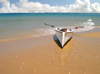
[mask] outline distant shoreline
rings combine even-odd
[[[58,13],[54,12],[53,13],[51,12],[50,12],[46,13],[48,12],[44,13],[46,12],[42,13],[38,13],[31,12],[27,13],[0,13],[1,14],[100,14],[100,13],[66,13],[62,12],[64,13],[56,12]]]

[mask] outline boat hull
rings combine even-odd
[[[66,32],[55,30],[56,31],[56,35],[58,39],[61,44],[62,48],[68,40],[73,36],[73,31]]]

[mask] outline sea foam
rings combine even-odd
[[[74,29],[74,32],[78,32],[87,31],[93,29],[95,24],[94,23],[92,20],[93,19],[89,19],[85,22],[79,24],[81,25],[78,26],[83,26],[85,28],[82,28]]]

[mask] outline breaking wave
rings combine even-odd
[[[93,19],[89,19],[85,22],[81,23],[79,23],[79,26],[83,26],[85,28],[82,28],[74,29],[75,32],[79,32],[86,31],[93,29],[95,24],[94,23],[92,20]]]

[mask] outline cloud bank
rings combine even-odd
[[[2,7],[0,9],[0,13],[46,13],[44,12],[49,13],[47,12],[51,13],[55,12],[56,13],[57,12],[62,13],[60,12],[69,13],[100,13],[100,4],[98,3],[96,3],[90,4],[90,0],[83,0],[85,1],[77,0],[73,3],[75,4],[72,4],[64,6],[51,6],[48,4],[42,4],[38,2],[30,2],[27,0],[21,0],[15,4],[11,4],[9,0],[0,0],[0,4],[2,4]]]

